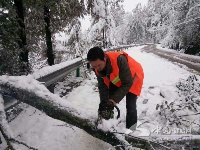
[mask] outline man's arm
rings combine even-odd
[[[133,83],[133,79],[132,76],[128,63],[126,56],[122,55],[120,55],[117,60],[118,61],[119,73],[119,77],[121,81],[121,85],[116,91],[113,95],[111,95],[109,99],[111,99],[118,103],[120,102],[129,91]]]
[[[102,100],[107,101],[108,100],[109,92],[107,85],[104,83],[103,78],[97,76],[98,84],[98,86],[100,98],[101,102]]]

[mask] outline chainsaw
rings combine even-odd
[[[102,119],[109,120],[109,119],[114,118],[114,114],[113,110],[104,110],[104,113],[103,114],[101,113],[98,114],[98,118],[95,124],[96,129],[99,123],[100,125],[102,123]],[[118,113],[117,118],[117,120],[120,116],[120,109],[116,106],[113,107],[117,110]]]

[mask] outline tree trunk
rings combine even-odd
[[[27,48],[26,36],[25,29],[24,17],[24,13],[25,9],[24,11],[23,1],[21,0],[14,0],[14,5],[16,10],[17,16],[17,20],[19,25],[18,36],[19,34],[19,39],[18,43],[20,50],[20,60],[22,63],[21,71],[26,74],[30,71],[29,66],[28,54],[29,52]]]
[[[54,57],[52,45],[51,35],[50,24],[50,11],[48,7],[48,6],[45,5],[44,8],[44,16],[45,26],[46,38],[47,52],[47,56],[48,60],[47,60],[49,65],[51,66],[54,65]]]
[[[114,146],[120,145],[124,146],[128,144],[129,143],[125,143],[125,141],[121,139],[121,140],[117,138],[114,132],[106,132],[102,130],[95,127],[95,123],[90,120],[84,119],[79,117],[78,114],[76,115],[72,113],[73,111],[72,109],[66,106],[63,106],[61,102],[59,104],[59,101],[55,101],[55,97],[54,95],[50,95],[53,93],[44,93],[45,97],[41,97],[40,94],[41,90],[38,95],[37,93],[36,93],[30,89],[24,88],[23,90],[23,87],[19,88],[14,86],[8,82],[3,83],[0,78],[0,88],[2,93],[6,93],[10,95],[14,95],[15,98],[38,109],[43,112],[47,115],[55,119],[57,119],[65,122],[75,126],[81,129],[82,129],[94,137],[95,137],[108,143]],[[157,144],[147,140],[132,136],[128,140],[131,145],[135,147],[142,148],[149,148],[150,144],[148,143],[150,142],[157,145]],[[117,133],[116,131],[116,134],[125,134],[123,133]],[[53,96],[54,98],[54,99],[50,98]],[[120,147],[116,147],[117,149]]]
[[[15,98],[40,110],[50,117],[60,120],[75,126],[84,130],[91,135],[104,141],[111,144],[111,145],[115,145],[122,144],[122,142],[118,139],[116,137],[113,133],[107,132],[105,132],[99,129],[96,129],[94,123],[89,120],[81,118],[72,114],[68,108],[61,106],[52,101],[50,97],[48,96],[45,98],[41,97],[35,93],[26,89],[20,89],[8,84],[2,85],[2,83],[0,83],[0,86],[3,91],[12,95],[15,93]]]

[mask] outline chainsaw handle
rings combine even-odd
[[[118,113],[117,118],[117,120],[120,116],[120,108],[119,110],[118,106],[115,105],[114,108],[116,108]]]

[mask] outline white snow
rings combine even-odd
[[[52,118],[46,115],[40,111],[30,106],[29,106],[14,120],[16,121],[11,122],[10,125],[14,132],[18,140],[23,141],[39,150],[76,150],[83,149],[81,150],[96,149],[107,149],[112,148],[112,146],[95,138],[88,134],[84,131],[74,126],[72,126],[66,123]],[[23,150],[27,149],[24,147],[22,147],[22,150]],[[23,118],[26,117],[26,119]]]
[[[140,63],[143,67],[145,77],[141,95],[138,99],[137,104],[138,114],[138,118],[141,122],[139,131],[143,133],[142,129],[152,131],[156,128],[168,124],[162,120],[161,120],[156,109],[156,105],[165,101],[169,102],[180,99],[175,84],[181,79],[187,79],[189,75],[193,75],[194,74],[172,63],[153,54],[142,52],[143,45],[138,47],[129,48],[126,52]],[[19,140],[26,142],[27,144],[40,150],[58,150],[71,149],[75,150],[80,148],[84,150],[89,149],[107,149],[112,148],[112,146],[95,138],[94,138],[78,128],[65,123],[61,121],[50,118],[40,111],[30,106],[28,106],[17,118],[10,123],[11,128],[14,132],[14,136]],[[94,74],[92,80],[86,80],[78,87],[73,90],[65,97],[61,98],[55,94],[51,94],[42,84],[33,79],[49,73],[51,71],[56,70],[64,66],[77,61],[77,59],[54,67],[49,67],[49,69],[40,70],[40,72],[28,77],[16,77],[0,76],[0,82],[3,83],[9,82],[15,86],[25,88],[29,90],[34,91],[41,96],[50,97],[52,101],[62,105],[67,108],[71,109],[74,114],[84,118],[90,119],[93,122],[97,117],[97,112],[99,101],[99,96],[96,85],[97,83]],[[126,103],[124,98],[118,105],[121,111],[121,116],[119,120],[113,119],[108,121],[104,120],[102,124],[98,125],[98,127],[104,130],[115,131],[122,133],[126,132],[125,124],[126,112]],[[117,135],[119,138],[123,139],[123,136]],[[26,149],[25,147],[21,146],[21,149]],[[199,80],[200,80],[200,76],[196,75]],[[164,95],[164,99],[160,94]],[[198,116],[195,117],[198,121]]]
[[[77,62],[81,60],[81,58],[78,58],[65,62],[51,66],[47,66],[36,71],[32,74],[29,76],[31,76],[35,79],[37,79],[51,73],[63,68]]]

